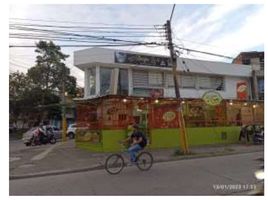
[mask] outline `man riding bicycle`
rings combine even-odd
[[[133,124],[133,129],[134,129],[132,133],[124,142],[128,142],[130,143],[130,147],[128,148],[128,152],[130,155],[130,159],[131,163],[135,163],[136,161],[136,155],[140,150],[144,149],[147,144],[147,140],[144,134],[144,133],[139,130],[139,127],[136,123],[134,126]]]

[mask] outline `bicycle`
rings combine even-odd
[[[105,170],[110,174],[115,175],[120,173],[123,169],[125,167],[129,166],[127,162],[126,164],[124,157],[123,158],[122,153],[114,153],[107,157],[105,163]],[[147,171],[152,167],[153,163],[153,158],[152,154],[145,150],[143,150],[139,152],[136,158],[137,158],[137,160],[135,164],[138,168],[139,170],[143,171]],[[127,152],[125,149],[123,152]]]

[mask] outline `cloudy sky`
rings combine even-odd
[[[177,4],[174,13],[172,21],[173,39],[178,46],[235,57],[239,52],[246,51],[263,51],[264,47],[265,31],[263,30],[265,22],[264,7],[261,3],[257,5],[251,4],[208,5],[206,4]],[[86,23],[141,25],[163,25],[170,16],[173,4],[165,5],[166,4],[157,5],[152,4],[140,5],[67,5],[13,5],[9,6],[9,23],[30,23],[21,19],[31,19],[33,24],[63,24],[69,22],[76,22],[72,24],[86,25]],[[28,68],[34,66],[35,57],[34,48],[10,48],[10,72],[18,70],[26,73]],[[66,62],[67,66],[71,69],[71,74],[76,77],[79,85],[83,86],[84,77],[82,71],[73,66],[73,51],[84,48],[62,48],[63,52],[70,55]],[[121,47],[121,49],[167,55],[169,51],[165,48],[137,47]],[[227,62],[231,62],[231,60],[200,54],[189,52],[182,52],[182,57],[187,57],[197,59],[215,60]],[[10,38],[9,45],[33,45],[37,41],[30,40],[14,39]],[[156,38],[144,37],[141,41],[155,41]],[[54,42],[57,44],[68,44],[65,42]],[[165,39],[158,39],[159,43]]]

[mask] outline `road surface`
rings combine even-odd
[[[251,153],[225,156],[204,158],[159,163],[155,163],[150,171],[146,172],[139,171],[135,166],[126,168],[118,175],[109,175],[105,170],[100,170],[77,173],[24,179],[10,180],[10,195],[216,195],[237,194],[243,190],[247,190],[254,187],[256,182],[253,173],[257,169],[259,164],[255,159],[264,155],[261,151],[256,153]]]

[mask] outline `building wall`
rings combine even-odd
[[[236,90],[237,82],[242,81],[246,81],[248,85],[248,90],[249,96],[251,93],[250,79],[244,77],[240,77],[224,76],[224,90],[222,91],[218,91],[224,99],[235,99],[237,98],[237,94]],[[181,88],[180,90],[182,99],[183,98],[202,98],[202,97],[205,92],[211,90],[209,89],[198,89],[198,85],[196,89],[191,89]],[[173,87],[168,87],[165,83],[163,87],[160,88],[164,89],[164,97],[175,97],[175,92]],[[94,96],[90,96],[89,91],[88,70],[85,70],[85,98],[89,98]],[[129,67],[129,95],[133,95],[133,76],[133,69]],[[99,94],[99,88],[100,90],[99,81],[99,70],[97,70],[97,75],[96,77],[97,81],[95,81],[99,84],[96,84],[96,94]],[[200,74],[200,76],[201,76],[205,74]],[[165,80],[165,76],[163,76],[164,78]]]
[[[171,67],[159,67],[128,64],[115,63],[115,52],[120,50],[109,49],[101,48],[90,48],[74,52],[74,64],[81,69],[85,71],[85,98],[92,98],[100,95],[100,80],[99,76],[100,68],[104,67],[117,68],[127,68],[129,73],[128,72],[129,86],[129,95],[133,95],[133,71],[138,70],[138,69],[153,72],[171,73]],[[220,76],[224,77],[225,81],[225,89],[218,92],[226,99],[236,99],[236,86],[237,82],[242,80],[247,81],[248,85],[248,91],[250,98],[252,95],[251,84],[249,79],[252,75],[252,71],[251,66],[248,65],[232,64],[221,62],[206,61],[200,60],[181,58],[177,58],[178,69],[177,67],[178,72],[182,72],[186,69],[189,70],[189,74],[203,75],[214,76]],[[203,96],[204,92],[209,91],[204,89],[199,89],[197,85],[196,89],[189,89],[181,88],[181,96],[184,98],[199,98]],[[91,67],[96,67],[96,95],[90,95],[88,84],[89,84],[89,77],[88,68]],[[174,88],[170,88],[166,85],[159,87],[164,90],[164,97],[175,97]],[[156,56],[162,56],[160,55],[153,55]],[[127,50],[122,52],[128,52]],[[151,55],[149,54],[143,54],[146,55]]]
[[[237,82],[241,81],[245,81],[248,83],[249,89],[249,96],[251,93],[250,82],[249,80],[245,78],[233,77],[225,77],[225,90],[223,91],[218,91],[224,99],[237,99],[237,95],[236,88]],[[180,89],[182,99],[183,98],[202,98],[203,94],[207,91],[209,91],[210,90],[200,89],[187,89],[181,88],[183,89]],[[174,88],[166,88],[165,87],[164,92],[165,97],[175,97],[175,92]]]

